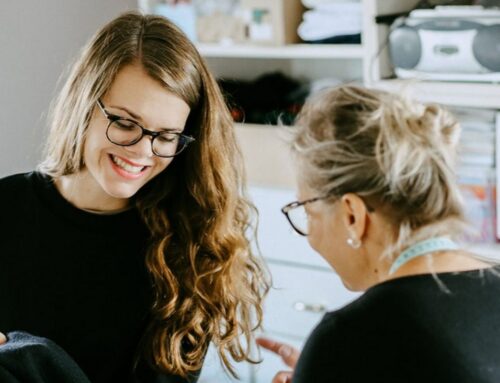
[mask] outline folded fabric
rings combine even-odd
[[[316,25],[308,23],[303,23],[299,25],[298,34],[302,40],[307,41],[312,41],[319,40],[336,36],[349,35],[359,34],[362,32],[358,29],[351,28],[353,29],[344,28],[346,29],[336,28],[330,28]]]
[[[311,23],[315,24],[319,24],[326,27],[347,29],[345,28],[360,29],[362,26],[362,19],[361,15],[355,13],[349,12],[342,12],[320,11],[315,10],[313,11],[308,11],[303,14],[303,22]]]
[[[354,34],[352,35],[338,35],[325,38],[317,40],[311,40],[305,41],[306,43],[311,44],[360,44],[361,42],[361,34]]]
[[[7,334],[8,342],[0,346],[0,382],[5,383],[91,383],[73,359],[61,348],[53,342],[45,338],[37,337],[24,332],[11,332]]]
[[[360,15],[353,14],[348,12],[344,13],[332,12],[322,12],[314,10],[315,11],[308,11],[304,13],[302,22],[299,26],[297,31],[302,40],[307,41],[319,40],[341,35],[351,35],[361,33],[362,27],[362,19]]]
[[[330,17],[338,17],[338,20],[335,20],[335,23],[342,23],[345,16],[352,18],[359,19],[361,22],[362,16],[362,12],[361,8],[357,7],[353,7],[333,6],[325,6],[324,7],[314,8],[304,12],[302,16],[303,20],[312,20],[316,17],[327,14]]]
[[[360,34],[362,30],[354,28],[338,28],[321,25],[317,25],[310,23],[301,23],[299,27],[297,32],[301,39],[305,41],[312,41],[324,39],[329,38],[336,36],[349,35]]]
[[[362,12],[362,8],[360,3],[324,3],[326,4],[321,4],[317,6],[312,9],[313,11],[324,12],[330,12],[340,14],[346,13],[345,14],[355,15],[361,18]]]
[[[357,7],[361,8],[361,1],[359,0],[302,0],[302,4],[307,8],[316,8],[324,6],[336,5],[341,4],[354,4],[354,6],[359,6]]]

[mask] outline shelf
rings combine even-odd
[[[396,80],[383,80],[369,84],[370,87],[394,92],[400,92],[404,89],[408,89],[410,95],[423,102],[434,102],[454,106],[500,109],[500,85],[489,83],[466,83],[444,82],[425,82],[421,81],[394,79]]]
[[[362,45],[358,45],[310,44],[297,44],[282,46],[239,45],[200,44],[196,44],[203,57],[226,58],[243,58],[272,59],[360,59],[364,57],[364,50]]]

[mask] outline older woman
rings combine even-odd
[[[297,160],[298,176],[298,201],[284,206],[283,211],[296,231],[306,236],[311,246],[324,257],[350,290],[366,291],[360,298],[338,311],[327,313],[311,334],[301,354],[287,345],[261,338],[258,344],[279,354],[294,371],[277,373],[274,382],[442,382],[500,382],[500,280],[496,268],[463,249],[456,241],[466,226],[460,194],[455,180],[454,165],[460,127],[449,113],[435,105],[423,106],[392,94],[350,86],[345,86],[325,92],[309,101],[298,118],[291,145]]]

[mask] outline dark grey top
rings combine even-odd
[[[384,282],[371,288],[362,296],[342,309],[326,314],[306,343],[296,368],[293,383],[363,383],[368,382],[393,383],[412,382],[489,383],[500,382],[500,275],[500,269],[496,267],[487,270],[437,274],[438,278],[449,291],[445,292],[431,275],[410,276]]]

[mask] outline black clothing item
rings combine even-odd
[[[144,260],[148,232],[135,209],[112,215],[93,214],[76,208],[62,197],[49,177],[35,172],[11,176],[0,180],[0,312],[0,332],[23,331],[52,340],[72,357],[93,383],[108,382],[186,382],[176,377],[166,376],[142,369],[149,378],[132,377],[132,366],[138,343],[145,329],[152,300],[152,288]]]
[[[409,276],[384,282],[371,288],[358,299],[339,310],[326,314],[307,341],[295,370],[292,383],[362,383],[369,382],[392,383],[430,382],[451,383],[500,383],[500,284],[499,267],[481,271],[477,270],[454,273],[438,273],[437,277],[450,292],[443,291],[432,275]]]
[[[308,83],[307,85],[280,72],[265,73],[254,80],[249,81],[230,79],[220,79],[218,82],[222,90],[234,120],[238,122],[268,124],[272,124],[276,125],[279,120],[285,123],[292,123],[309,93]]]
[[[76,364],[61,348],[51,341],[44,338],[36,337],[23,332],[13,332],[7,334],[8,342],[0,347],[0,382],[5,383],[90,383],[86,376]]]
[[[360,44],[361,42],[361,34],[352,34],[350,35],[338,35],[325,38],[316,40],[312,40],[306,41],[306,43],[315,44]]]

